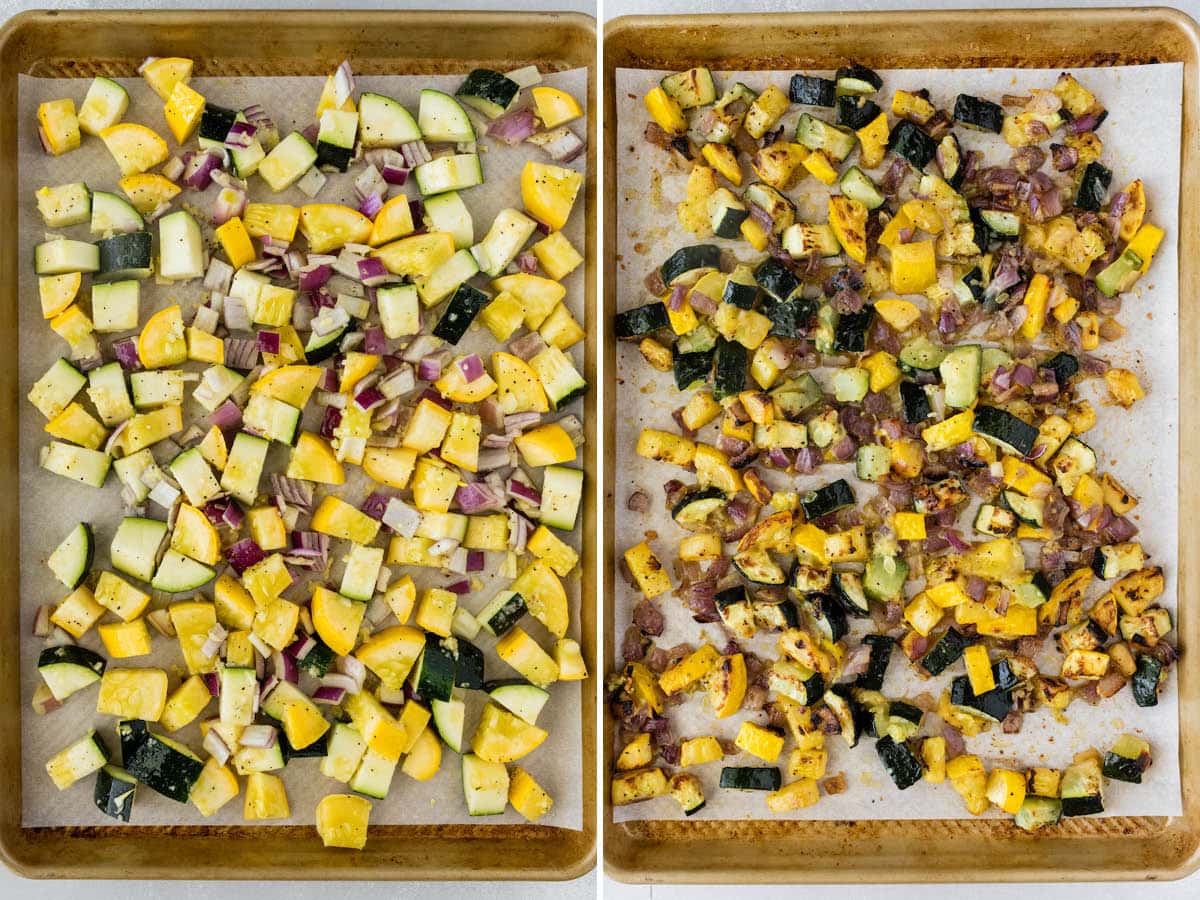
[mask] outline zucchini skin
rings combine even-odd
[[[230,109],[206,102],[198,128],[197,134],[199,138],[220,143],[224,143],[238,115],[238,111]]]
[[[457,638],[458,655],[455,673],[455,686],[475,690],[481,690],[485,682],[485,661],[482,651],[474,644],[462,638]]]
[[[867,333],[874,318],[874,310],[872,306],[867,306],[857,313],[844,313],[839,316],[835,329],[833,347],[838,351],[859,353],[866,351]]]
[[[106,815],[123,822],[129,822],[132,814],[137,782],[130,775],[128,781],[121,778],[118,773],[123,771],[112,765],[106,765],[98,771],[94,788],[93,797],[96,807]]]
[[[1107,197],[1108,189],[1112,180],[1112,171],[1097,161],[1091,161],[1087,166],[1080,181],[1074,204],[1077,208],[1098,213]]]
[[[707,381],[713,366],[715,350],[673,354],[673,372],[676,388],[683,391],[701,382]]]
[[[976,695],[970,686],[968,675],[956,676],[951,684],[950,701],[952,705],[968,707],[995,721],[1002,721],[1012,709],[1011,693],[999,686],[981,695]]]
[[[967,645],[966,638],[954,628],[950,626],[935,645],[922,657],[921,664],[924,669],[932,675],[938,675],[961,657]]]
[[[800,502],[807,517],[810,521],[822,517],[845,507],[853,506],[855,502],[854,492],[845,479],[839,479],[802,496]]]
[[[880,114],[880,108],[873,100],[862,96],[844,95],[837,98],[838,123],[856,130],[865,126],[875,119]]]
[[[891,131],[889,139],[889,150],[903,157],[919,170],[923,170],[936,155],[937,143],[914,123],[906,119],[901,119]]]
[[[1079,371],[1079,364],[1077,358],[1071,354],[1065,352],[1061,352],[1041,363],[1039,367],[1050,369],[1054,374],[1060,388],[1065,386]]]
[[[615,332],[618,339],[638,338],[658,330],[670,327],[665,305],[656,301],[615,314]]]
[[[172,748],[155,735],[148,733],[143,741],[138,745],[131,758],[125,758],[126,767],[130,774],[152,789],[166,797],[181,803],[187,802],[192,787],[200,775],[204,764]]]
[[[890,735],[885,735],[876,741],[875,749],[886,770],[898,789],[905,790],[923,778],[924,770],[922,765],[905,743],[897,743]]]
[[[1003,109],[997,103],[965,94],[959,94],[956,99],[953,115],[953,120],[969,127],[997,134],[1001,132],[1003,124]]]
[[[803,74],[794,74],[791,78],[789,85],[789,98],[791,102],[804,105],[830,108],[836,104],[836,82],[832,80]]]
[[[1133,759],[1108,751],[1103,758],[1102,771],[1104,777],[1131,783],[1140,784],[1145,767],[1140,759]]]
[[[298,749],[292,746],[284,731],[280,728],[277,738],[280,744],[285,763],[294,758],[315,758],[327,755],[328,741],[328,732],[304,748]]]
[[[870,690],[878,691],[882,690],[887,670],[895,644],[894,638],[884,634],[869,634],[863,637],[863,642],[871,648],[868,661],[867,669],[858,675],[855,681],[855,687]]]
[[[1138,658],[1136,670],[1131,678],[1130,686],[1136,704],[1140,707],[1149,707],[1158,705],[1158,691],[1162,670],[1162,663],[1154,657],[1144,654]]]
[[[837,642],[849,632],[846,613],[841,603],[833,595],[822,592],[814,592],[806,596],[805,602],[811,617],[819,628],[827,633],[830,641]]]
[[[419,670],[413,682],[414,689],[423,699],[449,701],[452,697],[455,684],[457,663],[454,655],[439,642],[432,642],[425,645],[419,665]]]
[[[769,256],[759,264],[754,271],[754,277],[761,288],[769,295],[779,301],[786,301],[800,288],[801,284],[799,279],[781,262]]]
[[[973,428],[977,432],[1008,445],[1014,449],[1022,456],[1028,456],[1033,447],[1038,435],[1038,430],[1005,410],[981,404],[976,406]]]
[[[315,646],[307,653],[303,659],[296,661],[299,668],[316,677],[323,677],[327,672],[334,659],[334,654],[328,646],[317,640]]]
[[[848,66],[838,67],[835,77],[837,81],[848,78],[862,81],[871,85],[878,91],[882,86],[882,78],[873,70],[857,63],[852,63]]]
[[[739,344],[722,338],[718,338],[715,350],[714,377],[714,387],[713,396],[718,401],[741,392],[745,386],[748,362],[746,350]]]
[[[688,272],[695,269],[715,269],[719,267],[720,259],[720,249],[716,245],[708,244],[679,248],[661,265],[660,272],[663,281],[666,285],[670,285],[677,279]]]
[[[900,383],[899,388],[902,404],[902,412],[905,423],[914,424],[922,422],[933,414],[927,393],[921,385],[915,382],[905,380]]]
[[[97,242],[100,262],[99,275],[133,269],[143,269],[151,266],[151,254],[152,238],[147,230],[113,235]]]
[[[722,788],[746,790],[775,791],[779,789],[782,783],[780,770],[776,767],[722,767],[719,785]]]
[[[431,333],[455,346],[466,332],[471,323],[490,299],[487,295],[468,284],[464,283],[459,286],[450,300],[441,318]]]
[[[762,311],[772,322],[769,334],[789,338],[805,337],[811,330],[818,306],[815,300],[796,296],[791,299],[764,303]]]

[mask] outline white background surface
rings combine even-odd
[[[347,893],[354,898],[424,898],[432,894],[439,898],[487,900],[582,900],[596,895],[595,874],[566,884],[496,883],[464,883],[435,886],[416,884],[354,884]],[[853,0],[806,2],[799,0],[605,0],[600,19],[636,13],[657,12],[697,13],[746,11],[917,8],[952,8],[973,5],[966,0],[927,0],[915,4],[896,0]],[[1053,891],[1054,900],[1180,900],[1200,897],[1200,874],[1180,883],[1144,885],[971,885],[970,900],[998,900],[1020,896],[1036,897]],[[20,897],[24,900],[56,900],[86,896],[91,900],[149,900],[166,893],[157,882],[28,882],[0,868],[0,898]],[[744,887],[711,889],[663,886],[649,887],[629,886],[603,879],[605,900],[716,900],[736,891],[739,900],[825,900],[831,889],[811,886],[750,889]],[[244,900],[292,900],[329,895],[331,887],[314,883],[178,882],[169,887],[174,900]],[[338,6],[361,8],[450,7],[485,9],[565,9],[595,14],[591,0],[364,0],[345,2],[286,2],[288,7],[323,8]],[[887,896],[891,900],[959,900],[964,892],[962,886],[911,886],[835,889],[847,897]],[[36,3],[25,0],[0,0],[0,20],[24,9],[54,6],[65,8],[117,7],[128,4],[101,2]],[[1061,6],[1079,5],[1050,0],[1013,0],[984,7]],[[254,5],[238,0],[194,0],[185,6],[231,7]],[[1200,0],[1181,0],[1173,5],[1200,19]],[[1100,0],[1091,6],[1127,6],[1118,0]],[[157,7],[176,6],[163,0],[138,5]]]

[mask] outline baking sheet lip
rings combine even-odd
[[[558,869],[541,864],[524,865],[518,857],[511,866],[428,868],[404,864],[387,855],[357,854],[347,868],[318,866],[298,871],[292,863],[226,869],[215,875],[190,860],[170,869],[154,862],[148,868],[156,879],[172,880],[202,878],[222,880],[257,878],[280,880],[427,880],[450,881],[466,879],[559,881],[578,878],[595,869],[597,861],[597,801],[588,785],[594,781],[595,737],[589,754],[585,699],[580,708],[584,723],[582,768],[584,816],[580,829],[540,826],[550,833],[536,838],[505,836],[512,826],[492,826],[474,822],[456,823],[453,827],[479,829],[472,833],[439,838],[452,841],[486,840],[497,837],[517,845],[568,838],[580,842],[582,851]],[[29,855],[33,842],[86,840],[86,836],[65,834],[70,828],[23,826],[18,815],[16,822],[0,822],[0,861],[10,870],[24,878],[116,879],[146,877],[145,872],[111,871],[103,863],[39,862]],[[0,65],[8,64],[27,27],[93,22],[97,14],[107,19],[136,19],[141,26],[190,23],[189,15],[203,14],[211,24],[214,17],[242,17],[247,10],[40,10],[25,10],[0,24]],[[482,19],[508,24],[533,24],[550,21],[565,24],[585,41],[596,36],[595,18],[580,12],[561,11],[498,13],[490,11],[382,10],[386,17],[401,21],[421,13],[476,22]],[[588,173],[585,192],[589,244],[584,303],[593,326],[601,304],[594,277],[597,273],[595,213],[599,199],[595,178],[599,149],[594,139],[588,141]],[[595,133],[597,67],[594,56],[576,60],[564,59],[564,68],[583,68],[588,74],[589,136]],[[586,579],[580,601],[591,604],[591,616],[599,617],[595,579]],[[447,827],[435,825],[376,826],[380,833]],[[600,508],[599,479],[592,478],[593,488],[588,493],[595,519]],[[220,839],[219,830],[198,825],[195,839],[209,841]],[[599,456],[594,441],[588,452],[593,472],[599,472]],[[6,280],[0,291],[16,300],[15,278]],[[584,402],[590,416],[599,415],[594,391]],[[15,125],[0,126],[6,144],[17,137]],[[378,17],[378,11],[358,10],[350,12]],[[282,826],[311,834],[309,826]],[[599,647],[594,646],[593,669],[598,665]],[[304,12],[332,16],[332,10]],[[15,214],[16,196],[6,210]],[[589,343],[589,353],[600,351]],[[18,483],[16,507],[21,501]]]
[[[605,834],[604,868],[607,875],[625,883],[736,883],[740,882],[787,883],[788,872],[780,872],[777,877],[757,877],[763,874],[743,867],[696,873],[674,867],[628,867],[612,852],[616,841],[606,840],[625,825],[612,820],[613,805],[605,792],[603,829]],[[1200,27],[1194,19],[1178,9],[1162,7],[1087,9],[1090,15],[1111,20],[1136,16],[1172,30],[1191,46],[1178,58],[1156,58],[1142,62],[1178,63],[1184,67],[1183,104],[1194,116],[1198,100],[1195,86],[1188,87],[1200,55]],[[628,62],[632,51],[617,41],[635,33],[647,23],[684,26],[702,20],[732,19],[732,13],[707,16],[630,15],[605,22],[603,71],[606,115],[613,114],[617,68],[654,68]],[[1177,822],[1184,831],[1175,835],[1188,843],[1179,846],[1170,869],[1123,868],[1102,871],[1105,880],[1179,880],[1200,869],[1200,829],[1185,803],[1183,815],[1167,817],[1145,817],[1167,822],[1168,832]],[[832,882],[895,882],[978,880],[979,870],[953,868],[948,876],[940,867],[913,864],[883,876],[851,867],[833,869],[810,867],[793,870],[790,876],[828,876]],[[1006,869],[985,869],[989,880],[1010,882],[1047,881],[1073,881],[1087,878],[1089,873],[1045,866],[1011,872]],[[851,13],[798,13],[778,14],[738,13],[738,21],[763,21],[768,17],[783,24],[843,19]],[[605,474],[606,515],[615,509],[615,466],[606,459]],[[1028,9],[996,11],[999,16],[1013,21],[1062,11]],[[617,232],[606,229],[604,270],[606,279],[614,274],[617,263],[608,242]],[[1181,210],[1187,183],[1189,137],[1186,123],[1181,139],[1184,184],[1180,192]],[[855,12],[856,20],[868,19],[868,24],[885,22],[895,11]],[[605,282],[603,310],[607,318],[615,311],[616,291]],[[918,12],[925,22],[959,14],[964,10],[935,10]],[[1182,773],[1184,795],[1200,786],[1200,772]],[[615,211],[618,197],[615,184],[603,194],[606,211]],[[1181,258],[1179,267],[1180,295],[1194,278],[1183,277],[1192,270]],[[657,841],[667,857],[672,852],[661,844],[704,843],[703,839],[664,839]],[[613,721],[606,713],[601,734],[608,754]],[[602,634],[605,663],[616,645],[612,634]],[[616,132],[605,135],[605,155],[616,150]],[[601,556],[610,563],[616,552],[611,540],[606,542]],[[1200,660],[1185,667],[1192,676],[1200,679]],[[635,839],[638,850],[651,846],[651,839]],[[1096,62],[1096,67],[1139,63]],[[904,820],[880,820],[890,826]],[[1079,840],[1095,841],[1097,836],[1087,835]],[[604,571],[602,577],[612,579],[612,571]],[[606,348],[606,359],[616,355]],[[1180,540],[1181,551],[1188,544]],[[1182,446],[1183,428],[1178,437]]]

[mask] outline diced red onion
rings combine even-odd
[[[309,635],[304,635],[299,637],[283,651],[297,661],[304,660],[316,645],[316,640]]]
[[[381,522],[389,502],[392,498],[389,495],[376,492],[372,492],[367,497],[360,506],[361,511],[371,518]]]
[[[278,332],[266,330],[262,330],[257,333],[257,345],[260,352],[264,353],[278,354],[280,351],[280,336]]]
[[[228,547],[226,551],[226,558],[239,576],[243,574],[245,570],[266,558],[266,554],[252,538],[246,538]]]
[[[541,504],[541,494],[533,487],[515,478],[510,478],[507,484],[507,491],[510,496],[537,506]]]
[[[213,225],[222,225],[232,218],[243,215],[247,200],[246,194],[230,188],[225,188],[218,192],[214,202],[212,215]]]
[[[312,699],[315,703],[323,705],[338,705],[342,703],[348,693],[344,688],[336,687],[320,686],[312,693]]]
[[[445,589],[460,596],[470,592],[470,582],[465,579],[460,579],[446,585]]]
[[[517,146],[536,132],[537,126],[534,110],[530,107],[524,107],[511,110],[492,120],[487,126],[486,134],[509,146]]]
[[[510,342],[508,348],[512,354],[527,362],[547,347],[539,332],[533,331]]]
[[[177,157],[171,157],[162,167],[159,172],[162,176],[173,182],[178,180],[185,170],[185,165],[183,161]]]
[[[372,193],[363,198],[358,205],[358,211],[363,215],[370,219],[374,219],[383,206],[383,198],[378,194]]]
[[[284,653],[277,651],[272,655],[272,666],[274,675],[281,680],[294,684],[298,683],[299,679],[299,671],[295,661],[292,657]]]
[[[420,360],[417,372],[417,376],[420,380],[432,382],[437,380],[441,377],[444,361],[444,356],[440,354],[432,354]]]
[[[384,395],[377,387],[371,386],[361,391],[354,396],[354,404],[365,411],[368,411],[384,403],[387,399]]]
[[[540,147],[556,162],[571,162],[580,156],[586,148],[585,142],[569,128],[564,126],[548,132],[531,136],[526,140]]]
[[[142,366],[138,351],[136,338],[123,338],[113,343],[113,351],[123,370],[131,372],[141,370]]]
[[[480,572],[484,570],[486,564],[486,560],[484,552],[480,550],[469,550],[467,553],[466,572]]]
[[[262,724],[252,724],[244,728],[239,739],[240,745],[257,749],[267,749],[275,746],[277,739],[277,729],[273,726]]]
[[[217,697],[220,695],[220,678],[218,672],[208,672],[201,675],[210,696]]]
[[[176,636],[175,629],[168,610],[164,608],[155,610],[147,613],[146,617],[159,633],[168,638],[172,638]]]
[[[184,183],[190,188],[197,190],[203,190],[211,183],[213,171],[219,168],[222,161],[222,155],[205,150],[192,152],[186,159],[183,175]]]
[[[360,691],[365,681],[366,675],[366,669],[364,664],[354,656],[339,656],[336,661],[335,665],[336,671],[353,678]]]
[[[203,748],[214,760],[220,766],[224,766],[231,756],[231,751],[214,727],[209,729],[202,743]]]
[[[382,328],[375,326],[371,326],[366,329],[364,333],[364,349],[367,353],[381,355],[386,354],[388,348],[386,336]]]
[[[299,290],[309,292],[316,292],[328,282],[333,273],[332,267],[328,265],[318,265],[314,266],[310,263],[311,268],[307,267],[301,269],[299,276]],[[313,297],[314,307],[319,307],[317,298]]]
[[[684,302],[686,298],[688,289],[685,285],[680,284],[674,286],[668,300],[667,306],[673,312],[678,312],[682,310]]]
[[[362,685],[354,678],[346,674],[338,672],[329,673],[322,677],[321,684],[323,687],[339,689],[347,694],[356,694],[361,691]]]
[[[482,362],[477,354],[470,354],[457,360],[457,365],[467,383],[471,383],[485,375],[486,371]]]
[[[340,107],[351,97],[355,89],[355,79],[348,60],[343,60],[334,72],[333,79],[335,106]]]
[[[968,550],[970,545],[964,541],[956,529],[948,529],[943,532],[945,538],[954,549],[961,552]]]
[[[391,277],[382,259],[375,257],[369,257],[357,261],[357,269],[358,279],[365,285],[373,286],[381,283]]]
[[[454,496],[455,502],[461,511],[469,516],[482,512],[503,509],[507,499],[502,495],[497,495],[485,482],[477,481],[465,484],[457,488]]]

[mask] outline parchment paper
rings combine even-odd
[[[97,537],[94,571],[109,567],[108,547],[123,510],[115,472],[100,491],[70,482],[38,468],[38,450],[48,439],[41,414],[23,398],[29,387],[67,347],[42,320],[32,258],[47,229],[37,212],[34,192],[39,186],[82,180],[92,188],[119,193],[117,166],[99,139],[84,136],[81,148],[57,159],[41,152],[36,132],[35,110],[41,101],[70,95],[80,104],[91,79],[43,79],[20,76],[20,260],[21,332],[21,583],[22,625],[28,635],[39,604],[57,602],[67,593],[43,563],[77,521],[90,521]],[[116,758],[115,718],[95,713],[97,687],[89,687],[46,716],[35,715],[28,703],[40,679],[35,664],[44,641],[27,636],[22,645],[23,822],[24,826],[113,825],[93,804],[91,776],[60,793],[45,774],[46,759],[93,727],[102,733]],[[550,733],[545,743],[520,762],[554,798],[554,808],[538,823],[575,830],[582,828],[580,683],[557,683],[537,723]],[[372,824],[519,823],[526,821],[510,808],[501,816],[469,819],[462,794],[459,757],[443,745],[443,762],[435,778],[420,784],[396,769],[387,799],[373,800]],[[211,102],[236,109],[259,102],[275,120],[281,136],[311,124],[324,77],[193,78],[192,85]],[[463,194],[474,221],[476,242],[484,237],[496,213],[504,207],[522,208],[518,175],[527,159],[549,161],[544,152],[527,143],[512,149],[486,137],[478,143],[486,183]],[[312,824],[316,802],[325,794],[349,791],[348,787],[319,773],[320,758],[292,760],[281,773],[290,800],[291,818],[260,824]],[[240,795],[207,820],[191,805],[181,806],[143,786],[138,791],[131,825],[245,824]],[[453,93],[463,75],[440,76],[358,76],[355,92],[376,91],[399,99],[416,116],[419,91],[428,86]],[[274,195],[259,177],[250,178],[250,200],[282,203],[339,202],[357,206],[352,182],[361,165],[344,175],[334,173],[314,200],[295,188]],[[157,309],[179,301],[186,321],[206,296],[200,281],[162,287],[149,278],[141,282],[141,324]],[[121,80],[132,100],[124,121],[144,123],[164,136],[173,154],[180,152],[164,123],[161,100],[141,78]],[[163,638],[152,627],[153,655],[109,662],[110,667],[163,667],[169,672],[172,690],[186,675],[176,640]],[[460,604],[477,613],[508,580],[491,577],[504,556],[489,552],[481,587],[460,598]],[[458,577],[430,568],[391,566],[394,578],[410,573],[419,588],[445,585]],[[488,679],[518,675],[494,654],[494,639],[482,630],[473,642],[485,652]],[[572,315],[584,323],[584,270],[582,266],[564,280]],[[586,69],[544,75],[544,82],[585,98]],[[487,330],[477,323],[458,346],[458,352],[489,353],[498,346]],[[370,482],[356,466],[347,466],[347,486],[335,490],[354,503],[367,496]],[[584,252],[585,197],[581,194],[565,231],[575,248]],[[578,570],[565,580],[571,607],[570,635],[579,638],[580,580]],[[199,720],[216,716],[215,701],[190,725],[172,735],[200,752]],[[466,691],[468,744],[485,697],[480,691]],[[333,541],[330,585],[339,585],[347,542]],[[216,189],[186,193],[179,198],[208,213]],[[265,472],[284,471],[288,448],[273,443]],[[529,615],[520,623],[545,648],[554,638]],[[87,224],[57,230],[69,237],[91,241]],[[79,642],[107,656],[94,628]],[[284,595],[299,601],[309,597],[310,586],[299,582]],[[189,399],[184,411],[185,427],[205,413]],[[317,430],[322,412],[311,402],[304,427]],[[390,195],[420,196],[411,178],[404,187],[391,187]],[[153,594],[152,608],[190,597]],[[165,519],[165,511],[150,503],[147,515]],[[568,126],[586,137],[586,119]],[[580,529],[566,539],[580,551]],[[582,343],[568,352],[581,364]],[[582,417],[581,402],[565,411]],[[488,292],[486,275],[473,280]],[[582,171],[586,156],[570,165]],[[440,311],[424,312],[427,324]],[[199,592],[211,600],[211,584]],[[397,624],[390,615],[380,627]],[[159,449],[160,465],[170,458]],[[383,533],[374,544],[387,546]]]
[[[1177,565],[1178,311],[1177,250],[1182,67],[1177,64],[1087,69],[1074,73],[1110,111],[1099,133],[1104,142],[1104,162],[1114,170],[1113,193],[1133,178],[1143,178],[1148,204],[1147,220],[1167,230],[1151,269],[1124,303],[1119,319],[1129,332],[1115,344],[1103,344],[1097,355],[1137,371],[1148,396],[1127,412],[1103,404],[1091,393],[1100,421],[1083,439],[1098,451],[1098,469],[1110,471],[1142,501],[1131,514],[1146,552],[1165,569],[1166,587],[1160,602],[1175,614]],[[1173,815],[1181,812],[1178,742],[1177,673],[1173,671],[1156,708],[1138,709],[1127,689],[1093,707],[1076,700],[1060,724],[1044,709],[1026,715],[1019,734],[1005,735],[998,726],[965,743],[988,767],[1066,766],[1082,748],[1108,749],[1119,734],[1129,731],[1150,740],[1155,760],[1139,786],[1107,780],[1104,815]],[[648,302],[642,279],[678,247],[699,241],[679,227],[674,206],[684,198],[686,173],[662,172],[662,153],[641,138],[648,116],[641,98],[666,73],[621,68],[617,73],[618,153],[618,295],[621,309]],[[707,804],[694,818],[901,819],[968,818],[962,800],[950,785],[921,781],[902,793],[895,788],[867,737],[851,750],[838,736],[827,739],[828,777],[844,771],[848,790],[795,813],[769,813],[760,793],[718,789],[721,765],[762,765],[761,760],[744,753],[690,770],[703,781]],[[650,369],[631,342],[617,347],[617,443],[619,480],[616,486],[618,556],[647,530],[661,536],[650,544],[672,572],[680,531],[666,512],[661,485],[678,473],[665,464],[643,460],[632,451],[643,426],[677,431],[670,414],[684,402],[669,376]],[[1052,87],[1059,70],[992,69],[884,71],[880,98],[890,98],[895,89],[929,88],[936,108],[951,109],[957,92],[967,92],[998,101],[1002,94]],[[712,734],[732,741],[744,719],[765,723],[765,714],[745,712],[718,722],[696,697],[671,710],[672,734],[680,739]],[[719,625],[697,626],[679,601],[667,594],[656,601],[667,618],[667,631],[655,642],[664,649],[683,641],[725,643]],[[928,692],[936,698],[963,664],[952,665],[942,677],[921,682],[897,647],[882,692],[897,699]],[[852,466],[824,465],[813,475],[788,478],[760,467],[774,488],[806,491],[843,476],[851,482],[860,506],[876,489],[852,477]],[[797,221],[825,221],[826,189],[810,177],[788,195],[797,200]],[[679,818],[678,804],[666,797],[614,809],[615,820]],[[617,573],[614,636],[618,647],[640,595]],[[1002,164],[1012,151],[997,137],[959,128],[955,131],[965,146],[985,150],[989,163]],[[773,82],[786,92],[790,72],[715,73],[721,86],[740,80],[758,91]],[[626,498],[640,487],[651,495],[651,512],[643,516],[627,511]],[[777,653],[772,635],[738,643],[772,659]],[[734,249],[743,261],[761,258],[745,243],[704,238]],[[1049,640],[1039,668],[1052,672],[1050,659],[1060,659]],[[869,620],[852,620],[854,637],[874,630]],[[794,106],[782,123],[790,135],[801,110]],[[972,514],[963,512],[958,524],[971,541]],[[699,439],[715,443],[716,422]],[[1103,591],[1097,580],[1088,596],[1089,603]],[[832,110],[808,110],[829,121]],[[778,763],[785,772],[789,741]]]

